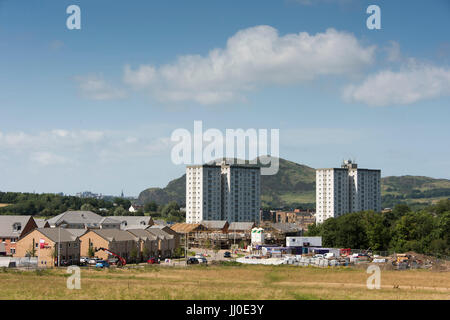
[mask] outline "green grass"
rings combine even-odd
[[[315,198],[315,191],[308,191],[310,192],[294,193],[286,193],[281,195],[280,197],[283,202],[290,203],[314,203],[316,199]]]
[[[74,299],[81,300],[104,299],[127,299],[131,300],[154,299],[196,299],[205,300],[226,299],[237,300],[258,299],[384,299],[392,300],[401,299],[450,299],[450,278],[448,272],[435,272],[427,270],[382,271],[382,290],[368,290],[366,286],[367,275],[365,269],[347,268],[304,268],[287,265],[279,266],[238,265],[226,265],[209,266],[195,265],[188,268],[178,267],[150,266],[137,269],[93,270],[81,269],[81,290],[70,290],[65,286],[68,278],[64,268],[60,269],[45,270],[38,273],[34,271],[18,271],[10,270],[1,274],[2,286],[0,293],[0,299]]]

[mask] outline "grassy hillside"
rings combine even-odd
[[[308,203],[312,205],[315,200],[315,169],[289,161],[283,159],[279,159],[280,168],[277,174],[272,176],[262,176],[261,182],[262,198],[263,205],[278,206],[284,205],[303,204]],[[186,175],[183,176],[170,182],[165,188],[150,188],[141,192],[138,198],[141,203],[145,203],[153,201],[159,204],[163,204],[173,200],[181,204],[185,203],[185,183]]]
[[[450,197],[450,180],[444,179],[436,179],[420,176],[393,176],[382,178],[382,187],[383,207],[391,207],[400,202],[404,202],[411,205],[426,205],[435,203],[442,199],[446,199]]]
[[[314,207],[315,203],[315,169],[307,166],[283,159],[280,159],[280,168],[278,174],[271,176],[262,176],[261,180],[262,200],[262,206],[281,207],[285,206],[294,207]],[[382,191],[383,207],[392,207],[398,203],[406,203],[414,206],[423,206],[434,203],[441,199],[445,199],[450,197],[450,180],[416,176],[402,176],[394,177],[386,177],[381,179]],[[140,193],[139,198],[140,203],[146,203],[150,201],[154,201],[161,205],[173,200],[177,201],[180,205],[185,203],[185,174],[183,176],[170,182],[165,188],[150,188]]]

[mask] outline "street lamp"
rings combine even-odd
[[[67,224],[63,224],[59,225],[59,230],[58,247],[58,267],[60,267],[60,255],[61,239],[61,228],[63,227],[67,227]]]
[[[186,264],[187,262],[187,251],[188,241],[187,237],[188,239],[188,234],[189,234],[187,230],[185,233],[185,254]]]

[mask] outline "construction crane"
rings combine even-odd
[[[122,257],[115,253],[105,248],[99,248],[94,251],[97,252],[101,250],[105,252],[110,255],[115,256],[117,258],[118,258],[117,267],[124,266],[126,265],[126,260]]]

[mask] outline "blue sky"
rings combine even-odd
[[[174,165],[170,158],[172,132],[179,127],[193,131],[193,120],[202,120],[204,128],[280,129],[280,157],[314,167],[335,167],[344,158],[355,158],[361,167],[380,168],[383,176],[408,174],[450,179],[450,131],[448,127],[450,111],[450,4],[447,0],[424,1],[362,1],[350,0],[210,1],[134,1],[72,0],[22,1],[0,0],[0,190],[74,193],[85,190],[108,194],[136,195],[146,187],[163,186],[184,172],[184,165]],[[66,8],[73,3],[81,7],[81,30],[68,30]],[[376,3],[381,9],[381,30],[368,30],[366,7]]]

